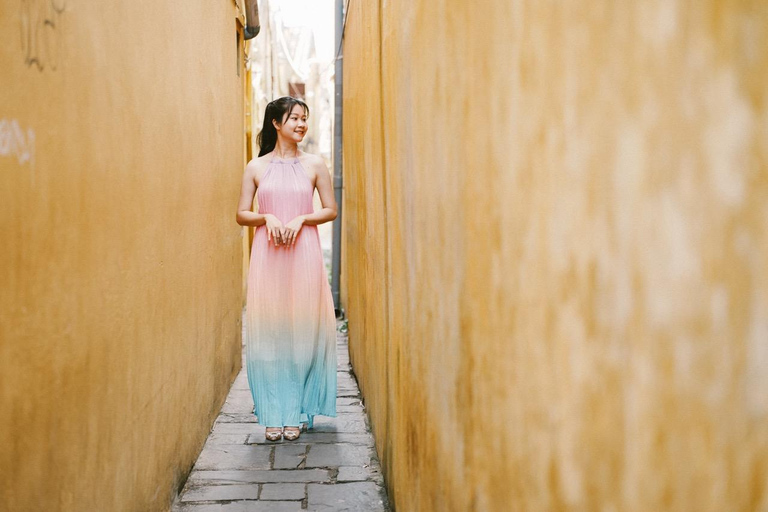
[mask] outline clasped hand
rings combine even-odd
[[[288,246],[293,246],[300,231],[304,223],[303,217],[299,216],[284,225],[273,215],[266,216],[266,225],[268,233],[268,241],[273,241],[276,247],[281,245]]]

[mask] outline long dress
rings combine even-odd
[[[333,300],[325,269],[317,226],[305,224],[299,232],[293,246],[276,246],[268,237],[266,225],[257,226],[254,234],[248,274],[245,325],[247,375],[258,423],[269,427],[298,426],[303,423],[312,428],[315,414],[336,417],[337,372],[336,341],[336,327]],[[274,214],[284,225],[299,215],[312,213],[314,188],[298,158],[288,159],[272,158],[257,188],[258,212]]]

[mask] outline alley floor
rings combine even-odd
[[[368,420],[363,406],[359,389],[350,365],[346,335],[337,332],[338,376],[337,417],[316,416],[313,429],[306,431],[295,441],[267,441],[264,436],[265,428],[255,422],[244,360],[241,371],[235,380],[225,403],[182,491],[172,508],[172,512],[246,512],[345,511],[386,512],[390,510]]]

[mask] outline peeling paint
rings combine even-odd
[[[2,118],[0,121],[0,156],[15,158],[19,165],[27,164],[34,170],[35,158],[35,143],[36,137],[35,132],[32,128],[22,129],[17,119],[12,119]]]

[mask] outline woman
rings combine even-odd
[[[267,105],[262,129],[257,138],[260,148],[259,157],[250,161],[245,168],[237,215],[238,225],[256,227],[251,251],[247,285],[245,328],[247,374],[258,422],[267,426],[265,437],[270,441],[298,439],[303,422],[312,429],[314,414],[336,417],[336,341],[334,306],[322,255],[317,225],[336,219],[337,207],[328,169],[321,157],[303,152],[297,147],[306,134],[309,109],[302,100],[283,96]],[[313,208],[313,195],[317,188],[323,207],[316,212]],[[255,193],[259,212],[250,211]]]

